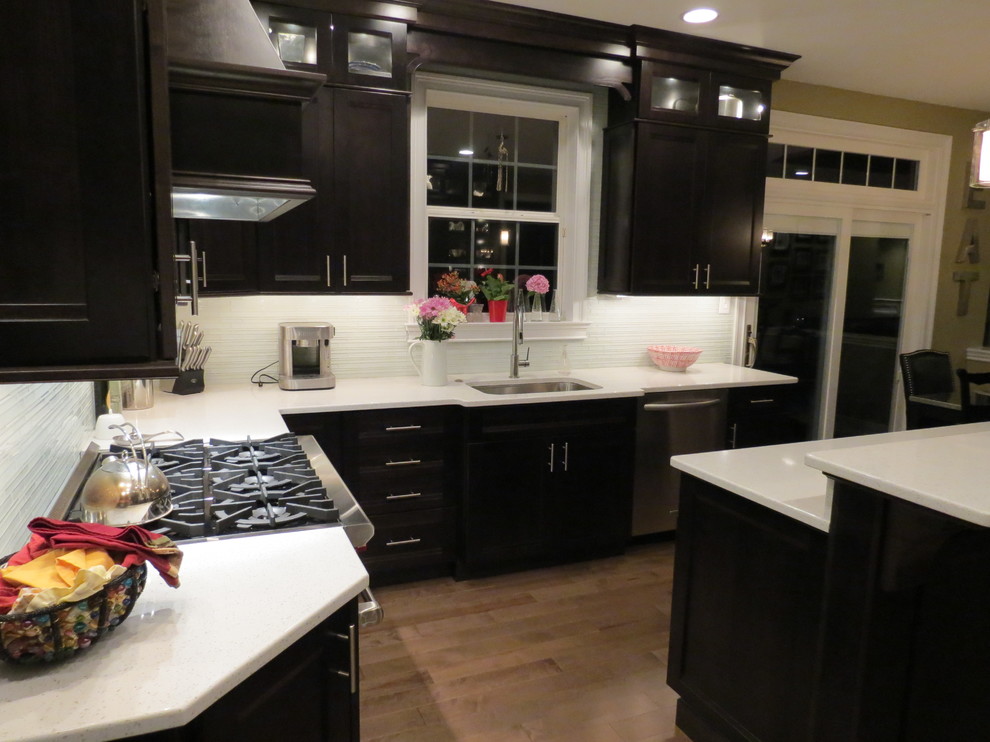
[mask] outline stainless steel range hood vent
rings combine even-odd
[[[303,173],[302,148],[303,107],[325,83],[325,75],[285,69],[249,0],[168,0],[168,47],[172,140],[173,218],[268,221],[315,196],[315,191]]]
[[[226,178],[204,175],[173,173],[172,208],[174,218],[203,219],[267,222],[312,198],[316,193],[308,181],[292,179],[260,178]]]

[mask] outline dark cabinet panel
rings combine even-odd
[[[259,289],[264,292],[303,293],[363,293],[408,291],[409,280],[408,97],[404,95],[339,88],[324,87],[304,110],[304,172],[317,189],[317,196],[276,220],[259,225]]]
[[[468,410],[467,438],[457,571],[459,579],[553,563],[620,553],[629,539],[631,505],[634,410],[633,400],[603,400],[593,402],[503,406]]]
[[[5,143],[0,156],[0,195],[5,215],[0,224],[0,343],[4,348],[2,365],[25,367],[95,365],[88,377],[114,375],[114,366],[151,363],[174,356],[174,319],[170,292],[158,292],[158,270],[170,280],[172,243],[168,215],[160,213],[159,205],[168,192],[168,167],[160,159],[167,149],[167,104],[161,30],[161,3],[98,1],[82,4],[59,0],[5,4],[5,18],[17,31],[0,50],[0,87],[3,91],[0,124]],[[56,368],[44,378],[60,378]]]
[[[344,293],[405,292],[409,285],[409,224],[408,220],[409,184],[408,100],[406,96],[339,88],[334,95],[333,130],[333,151],[334,179],[332,209],[332,221],[337,249],[334,258],[339,267],[340,283],[336,288]]]
[[[679,694],[677,725],[697,742],[759,740],[763,742],[792,742],[808,740],[825,569],[827,534],[685,474],[682,478],[667,683]]]
[[[801,389],[796,385],[782,385],[729,388],[727,447],[731,449],[798,442],[807,439],[807,413],[801,399]]]
[[[176,254],[189,254],[188,245],[195,242],[199,263],[198,278],[200,295],[253,293],[258,291],[257,268],[257,226],[253,222],[200,219],[176,220],[175,225],[177,245]]]

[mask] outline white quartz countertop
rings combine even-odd
[[[806,458],[807,465],[828,474],[983,527],[990,527],[990,423],[973,424],[933,429],[928,434],[905,438],[889,438],[885,436],[872,436],[858,446],[812,451]]]
[[[309,530],[182,544],[181,587],[169,588],[150,565],[146,588],[126,621],[88,649],[63,662],[39,666],[0,665],[0,739],[4,742],[54,741],[97,742],[184,725],[368,586],[368,575],[341,527]]]
[[[698,363],[683,372],[666,372],[652,366],[582,369],[551,373],[521,372],[521,380],[568,378],[590,382],[600,388],[578,391],[535,394],[496,395],[483,393],[468,386],[465,381],[507,380],[504,375],[451,375],[449,384],[441,387],[423,386],[415,376],[351,379],[338,379],[335,388],[326,390],[283,391],[274,385],[259,387],[250,383],[211,385],[208,378],[205,392],[183,396],[157,392],[153,408],[125,412],[125,417],[147,434],[173,428],[188,438],[210,437],[231,440],[268,437],[286,432],[282,414],[455,404],[467,407],[640,396],[648,392],[767,385],[797,382],[793,377],[722,363]]]
[[[671,462],[675,468],[821,530],[828,531],[831,507],[830,482],[820,469],[909,500],[921,485],[931,497],[925,502],[915,498],[911,500],[934,508],[939,493],[947,492],[955,479],[960,485],[979,468],[980,456],[973,451],[973,436],[982,435],[984,450],[990,450],[990,422],[975,425],[946,427],[675,456]],[[985,483],[990,473],[989,463],[983,465],[983,475],[957,490],[974,493],[982,488],[990,526],[990,502]],[[956,477],[945,478],[946,471],[953,468],[960,472]],[[877,458],[877,448],[891,455]],[[922,451],[942,451],[944,455],[935,453],[920,455]],[[944,509],[944,503],[934,509],[956,514]]]

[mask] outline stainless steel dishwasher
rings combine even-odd
[[[727,389],[707,389],[691,391],[648,393],[642,400],[637,411],[632,535],[637,536],[673,530],[676,526],[680,477],[680,472],[670,466],[670,458],[675,455],[724,449],[726,436]]]

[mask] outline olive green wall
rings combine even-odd
[[[965,366],[965,348],[973,346],[981,346],[990,285],[990,207],[980,210],[965,207],[972,140],[971,130],[974,124],[989,117],[987,113],[861,93],[840,89],[781,80],[773,88],[773,106],[776,110],[948,135],[953,139],[934,323],[933,347],[950,351],[954,366]],[[955,257],[961,241],[967,219],[975,216],[978,220],[982,262],[975,266],[955,264]],[[958,284],[952,281],[953,270],[979,270],[981,278],[972,284],[968,315],[957,317]],[[990,192],[982,197],[990,203]]]

